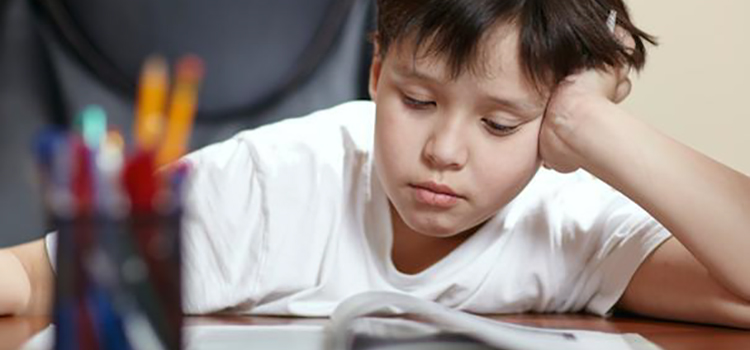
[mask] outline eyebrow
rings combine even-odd
[[[521,117],[524,119],[533,119],[540,115],[544,110],[544,106],[538,106],[533,103],[527,101],[510,99],[489,95],[485,95],[484,97],[494,104],[516,111],[522,114]],[[394,71],[399,75],[424,81],[434,84],[443,84],[447,81],[441,78],[419,70],[415,67],[408,68],[401,64],[396,64],[394,67]]]
[[[488,99],[493,103],[518,112],[523,114],[520,116],[524,119],[533,119],[541,115],[544,111],[544,106],[538,106],[532,103],[524,101],[520,101],[508,99],[501,98],[494,96],[487,96]]]
[[[434,83],[446,83],[445,79],[432,75],[426,72],[420,71],[415,67],[409,68],[402,64],[395,64],[394,69],[396,73],[402,76],[423,80]]]

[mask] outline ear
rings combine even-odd
[[[617,85],[613,102],[618,103],[618,104],[625,100],[630,93],[632,89],[632,84],[629,78],[626,78]]]
[[[373,101],[376,100],[377,92],[378,85],[381,72],[382,64],[382,59],[380,53],[380,49],[377,37],[375,37],[373,41],[374,48],[373,51],[373,55],[371,64],[370,69],[368,89],[370,97]]]

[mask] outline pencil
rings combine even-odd
[[[134,128],[135,141],[138,149],[145,150],[152,150],[155,148],[163,130],[163,113],[165,106],[167,92],[168,76],[167,65],[164,59],[158,56],[153,56],[148,58],[144,64],[139,83],[138,97],[136,109],[136,118]]]
[[[162,166],[173,162],[183,155],[186,149],[191,131],[197,103],[198,88],[203,76],[203,63],[197,56],[187,56],[179,60],[176,69],[176,76],[167,117],[166,133],[156,158],[157,166]]]

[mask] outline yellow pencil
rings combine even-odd
[[[167,126],[163,141],[157,155],[157,166],[162,166],[171,163],[183,155],[187,147],[189,138],[192,128],[197,102],[198,89],[203,76],[203,63],[197,56],[186,56],[179,60],[176,69],[176,76],[167,117]]]
[[[139,149],[146,150],[153,150],[163,131],[163,116],[167,92],[168,76],[167,64],[163,58],[158,56],[154,56],[148,58],[144,64],[139,83],[136,117],[134,128],[135,141]]]

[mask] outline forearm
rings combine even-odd
[[[0,315],[49,314],[54,287],[54,277],[45,248],[44,241],[40,240],[0,250]]]
[[[590,118],[591,125],[582,126],[579,144],[585,169],[614,187],[639,204],[660,222],[707,268],[710,273],[728,289],[746,300],[750,300],[750,260],[746,257],[750,249],[750,178],[715,161],[666,136],[611,104],[600,103],[589,112],[598,113],[600,118]]]

